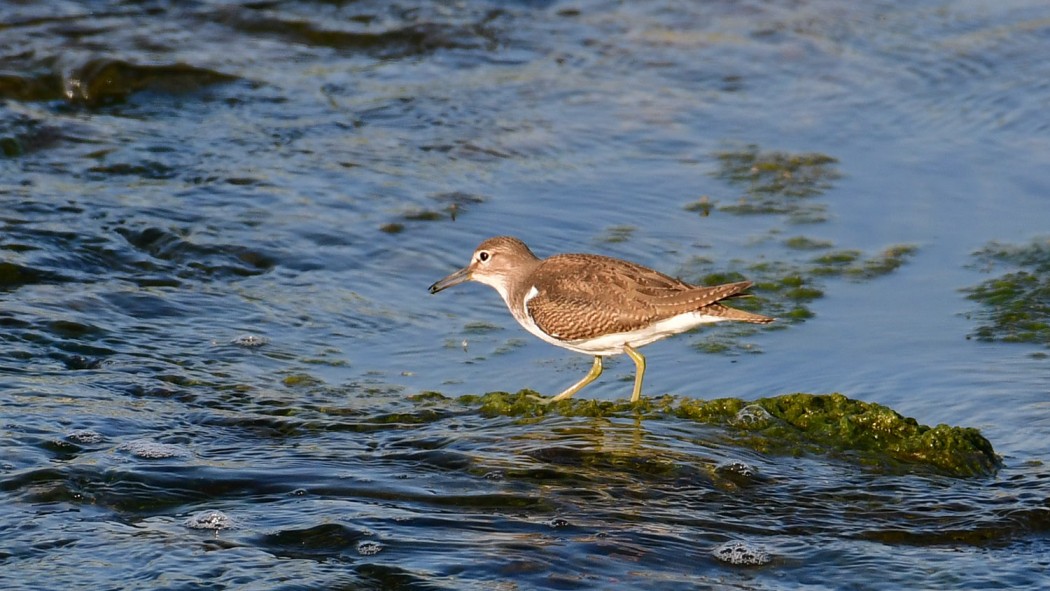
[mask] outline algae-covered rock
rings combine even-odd
[[[885,406],[851,399],[840,394],[818,395],[798,393],[754,401],[778,420],[754,430],[778,443],[796,440],[804,447],[807,442],[831,450],[847,452],[862,462],[881,464],[888,460],[926,464],[948,473],[963,476],[990,473],[999,464],[991,444],[976,429],[939,425],[935,427],[920,425],[915,419],[905,417]]]
[[[523,391],[516,394],[496,392],[478,396],[464,396],[457,399],[460,404],[478,407],[484,415],[504,415],[537,418],[553,412],[565,416],[608,417],[625,415],[656,419],[671,417],[724,427],[726,435],[733,443],[753,448],[764,453],[791,455],[829,454],[867,465],[892,466],[902,464],[921,464],[948,475],[971,476],[993,473],[999,463],[991,444],[976,429],[941,425],[929,427],[879,404],[854,400],[840,394],[822,395],[799,393],[748,401],[732,398],[700,400],[667,396],[643,399],[637,405],[626,401],[568,400],[547,404],[533,392]]]

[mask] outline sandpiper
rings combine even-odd
[[[719,302],[742,294],[752,283],[747,281],[711,286],[692,285],[632,262],[594,254],[559,254],[540,260],[520,239],[504,236],[486,239],[476,249],[469,265],[434,283],[428,290],[433,294],[452,286],[471,280],[491,286],[498,292],[519,324],[532,334],[549,343],[574,351],[595,356],[592,368],[582,379],[548,401],[567,399],[601,375],[603,356],[625,353],[633,359],[637,368],[631,402],[640,400],[646,361],[636,348],[704,324],[731,320],[760,324],[772,322],[772,318],[724,306]]]

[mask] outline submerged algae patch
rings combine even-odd
[[[917,247],[913,245],[902,244],[891,246],[876,255],[864,259],[861,252],[857,250],[843,250],[831,252],[813,259],[811,272],[816,275],[829,276],[842,276],[853,279],[869,279],[888,274],[903,265],[907,258],[915,254]]]
[[[897,244],[873,254],[851,249],[833,250],[802,262],[765,260],[755,263],[734,262],[743,270],[722,270],[701,275],[696,282],[706,285],[748,280],[754,281],[753,297],[734,299],[731,306],[774,317],[779,321],[761,330],[778,330],[790,323],[802,322],[813,316],[808,304],[824,295],[825,286],[822,280],[840,278],[856,281],[872,280],[891,273],[906,263],[919,250],[915,245]],[[689,275],[694,275],[714,266],[714,262],[696,259]],[[727,330],[732,334],[752,334],[757,330],[751,325],[739,325]],[[726,349],[704,344],[703,350],[718,352]],[[830,243],[821,243],[821,248],[830,247]]]
[[[609,244],[628,242],[637,230],[636,226],[626,225],[616,225],[605,229],[602,235],[599,239],[602,242]]]
[[[796,236],[783,241],[784,246],[790,249],[797,250],[819,250],[828,249],[834,246],[832,242],[824,240],[815,239],[805,236]]]
[[[491,416],[506,415],[537,419],[552,412],[565,416],[608,417],[625,415],[651,419],[674,417],[724,427],[726,436],[732,443],[752,448],[764,453],[790,455],[829,454],[867,465],[890,467],[906,464],[927,466],[939,472],[960,477],[990,474],[1000,465],[991,444],[976,429],[941,425],[931,428],[881,405],[851,399],[841,394],[820,395],[799,393],[748,401],[732,398],[700,400],[667,396],[643,399],[637,405],[626,401],[568,400],[545,405],[533,392],[523,391],[515,394],[495,392],[479,396],[464,396],[457,399],[460,404],[479,407],[481,413]]]
[[[760,151],[757,145],[749,145],[743,149],[722,151],[715,154],[721,166],[716,176],[731,182],[749,184],[754,194],[779,194],[795,197],[806,197],[822,193],[830,187],[830,181],[837,179],[840,175],[835,167],[838,161],[833,157],[817,153],[791,153],[775,151]]]
[[[751,145],[739,150],[729,150],[715,153],[720,167],[715,176],[732,184],[748,186],[746,192],[736,204],[719,206],[720,211],[736,214],[787,214],[794,222],[820,222],[826,219],[824,205],[803,200],[826,192],[840,175],[836,169],[837,159],[818,153],[803,153],[797,154],[774,151],[760,151],[757,146]]]
[[[1050,347],[1050,240],[1040,240],[1022,246],[1004,245],[994,242],[973,254],[981,266],[989,270],[1001,267],[1012,267],[1006,273],[964,290],[968,298],[981,304],[982,308],[972,315],[978,322],[978,326],[970,336],[985,341],[1040,343]]]

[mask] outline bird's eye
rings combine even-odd
[[[478,253],[478,257],[477,257],[480,262],[486,262],[490,257],[491,256],[489,252],[485,251],[482,251]]]

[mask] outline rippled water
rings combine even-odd
[[[473,0],[455,3],[315,2],[64,2],[0,4],[0,531],[0,581],[2,588],[327,589],[1032,588],[1048,584],[1050,386],[1046,344],[972,340],[978,308],[962,291],[991,277],[972,255],[991,241],[1025,245],[1049,234],[1050,8],[1043,2],[531,2],[510,4]],[[647,346],[647,393],[703,398],[832,391],[887,405],[924,423],[977,426],[1004,458],[997,475],[959,480],[923,470],[881,471],[835,456],[781,457],[727,444],[716,428],[671,419],[489,416],[468,403],[413,394],[437,390],[448,396],[525,388],[556,393],[587,371],[591,360],[538,342],[518,327],[489,288],[467,285],[430,297],[425,287],[465,262],[481,238],[517,234],[539,254],[583,250],[625,257],[693,281],[708,273],[737,272],[771,285],[779,269],[800,273],[824,296],[805,301],[810,316],[751,334],[716,328]],[[725,163],[754,154],[826,155],[833,170],[780,213],[754,210],[757,180],[736,178]],[[815,274],[814,256],[851,250],[863,262],[898,244],[915,250],[886,273]],[[605,375],[580,396],[611,400],[628,395],[633,364],[613,358]],[[765,303],[784,306],[784,294],[758,290]]]

